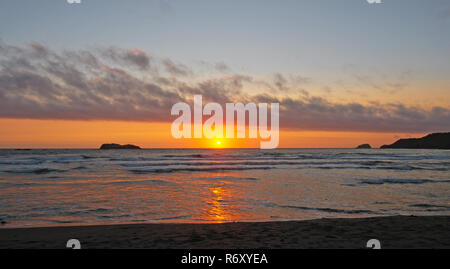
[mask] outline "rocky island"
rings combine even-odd
[[[129,144],[125,145],[122,145],[113,143],[111,144],[104,144],[99,148],[103,150],[108,149],[142,149],[138,146]]]
[[[371,149],[372,147],[371,148],[370,144],[362,144],[358,146],[357,149]]]
[[[384,145],[380,147],[382,148],[405,149],[450,149],[450,133],[433,133],[421,138],[416,138],[400,139],[394,143],[390,145]]]

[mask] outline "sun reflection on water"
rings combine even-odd
[[[224,187],[213,187],[211,190],[212,194],[211,201],[208,203],[210,206],[209,210],[208,208],[208,213],[211,219],[217,222],[223,222],[231,219],[231,215],[227,206],[224,201],[224,196],[228,195],[227,194],[226,191]]]

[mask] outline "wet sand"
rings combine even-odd
[[[380,240],[382,248],[450,248],[450,216],[395,216],[391,217],[380,217],[352,219],[321,219],[302,221],[269,222],[249,223],[197,224],[131,224],[92,226],[30,228],[0,229],[0,248],[65,248],[67,240],[73,238],[78,239],[83,249],[96,248],[139,248],[162,249],[172,248],[179,249],[270,249],[333,248],[365,248],[368,240],[374,238]]]

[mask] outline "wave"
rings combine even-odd
[[[125,161],[129,162],[144,161],[158,161],[161,159],[159,158],[138,157],[128,157],[126,158],[109,158],[109,161]]]
[[[119,165],[126,167],[145,167],[160,166],[164,167],[169,166],[210,166],[214,165],[231,166],[239,165],[251,166],[272,165],[270,166],[285,165],[308,165],[317,164],[312,162],[308,163],[302,162],[273,162],[269,161],[263,162],[241,161],[231,161],[227,162],[215,161],[205,161],[201,162],[165,162],[143,163],[122,163]],[[337,162],[333,162],[333,164],[337,164]]]
[[[427,204],[411,204],[413,205],[409,205],[409,207],[420,208],[424,209],[426,211],[436,212],[443,211],[450,211],[450,206],[437,205]]]
[[[51,184],[33,183],[25,182],[27,183],[18,183],[4,182],[0,182],[0,186],[3,187],[20,187],[41,186],[50,186]]]
[[[166,168],[144,169],[133,169],[129,170],[129,172],[137,174],[158,173],[163,173],[184,172],[211,172],[230,171],[237,170],[235,171],[250,170],[266,170],[274,168],[272,167],[210,167],[206,168]]]
[[[0,161],[0,165],[36,165],[40,164],[44,162],[43,160],[29,159],[18,159],[14,160]]]
[[[115,209],[99,208],[95,208],[93,209],[82,210],[74,211],[66,211],[59,213],[59,215],[64,216],[85,215],[88,214],[108,213],[112,213],[117,211]]]
[[[211,155],[197,154],[177,154],[173,155],[164,155],[161,157],[168,158],[206,158],[210,156]]]
[[[153,221],[168,220],[183,219],[189,218],[193,216],[191,215],[179,215],[181,216],[166,217],[160,218],[150,219]]]
[[[386,178],[386,179],[366,180],[362,180],[358,183],[363,184],[374,185],[393,184],[415,184],[436,183],[450,183],[450,180],[439,180],[419,179],[412,179]]]
[[[217,180],[234,181],[256,181],[260,180],[259,178],[249,177],[236,177],[228,176],[225,176],[221,177],[204,177],[202,178],[198,177],[193,179],[202,180]]]
[[[57,173],[66,172],[66,170],[55,169],[45,168],[40,168],[36,169],[25,169],[7,170],[6,170],[2,172],[17,174],[42,174]]]
[[[84,159],[88,159],[101,158],[105,158],[103,157],[97,157],[85,155],[81,155],[82,158]]]
[[[262,161],[242,160],[244,161],[234,160],[221,161],[219,160],[209,160],[197,161],[193,160],[185,161],[179,161],[171,160],[173,161],[145,162],[134,162],[118,163],[119,166],[133,168],[158,167],[162,167],[158,169],[172,169],[172,167],[186,166],[190,167],[215,166],[220,165],[224,167],[233,166],[269,166],[272,168],[284,168],[281,166],[289,166],[300,169],[304,168],[309,169],[328,169],[326,170],[335,169],[369,169],[392,170],[406,171],[413,170],[447,171],[449,168],[442,167],[434,165],[430,167],[415,166],[409,165],[392,165],[394,162],[384,161],[297,161],[293,160],[287,161],[272,160]]]
[[[354,166],[344,166],[344,164],[350,164],[348,163],[342,163],[342,165],[336,166],[311,166],[307,168],[320,169],[340,169],[338,170],[347,169],[367,169],[388,170],[408,171],[417,170],[438,171],[449,171],[449,168],[439,167],[422,167],[407,165],[385,166],[368,165]],[[358,163],[353,163],[354,165],[358,165]]]
[[[3,170],[2,172],[6,173],[17,174],[34,174],[39,175],[43,174],[60,173],[65,173],[71,170],[80,170],[89,169],[85,166],[79,166],[67,169],[45,168],[24,168],[9,170]]]
[[[355,214],[379,214],[381,213],[365,209],[346,209],[328,208],[308,207],[302,206],[284,205],[280,205],[273,203],[267,203],[264,205],[271,207],[285,208],[292,209],[296,209],[310,211],[315,211],[331,213]]]
[[[175,183],[168,182],[163,180],[157,180],[149,179],[147,180],[138,180],[120,181],[114,181],[102,183],[104,185],[120,185],[125,184],[123,185],[131,184],[129,185],[138,184],[152,184],[171,185],[175,185]]]
[[[89,169],[85,166],[80,166],[72,168],[69,170],[80,170]]]

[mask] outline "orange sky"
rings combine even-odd
[[[49,120],[5,119],[0,119],[0,148],[97,148],[104,143],[136,144],[144,148],[205,148],[230,147],[259,148],[259,139],[221,139],[221,146],[216,145],[217,139],[173,139],[170,131],[171,123],[155,123],[112,121],[83,121]],[[352,148],[363,143],[370,143],[373,147],[378,147],[383,144],[390,144],[399,138],[408,136],[417,137],[423,136],[425,134],[385,133],[350,132],[303,131],[281,131],[279,148]]]

